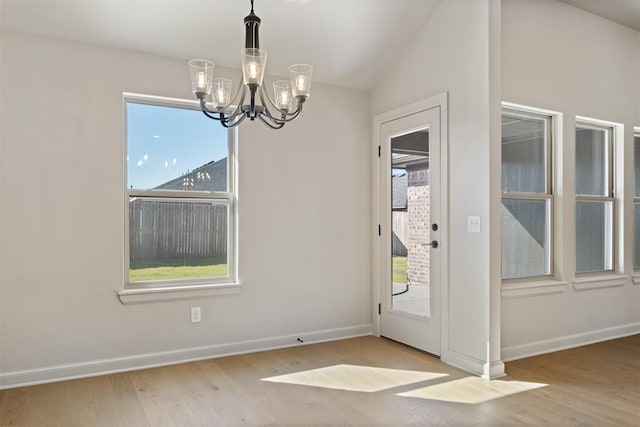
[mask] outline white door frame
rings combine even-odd
[[[379,337],[381,333],[381,325],[379,312],[381,289],[381,280],[384,268],[380,255],[382,238],[378,235],[379,227],[382,222],[380,205],[381,181],[380,171],[379,150],[382,124],[394,120],[432,108],[440,107],[441,159],[441,220],[439,233],[441,264],[440,315],[440,332],[441,354],[445,353],[448,348],[448,325],[449,247],[448,182],[448,92],[442,93],[390,111],[376,115],[373,120],[372,161],[372,205],[374,233],[375,233],[372,256],[373,274],[373,297],[372,306],[374,335]],[[383,234],[389,230],[382,230]]]

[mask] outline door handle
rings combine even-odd
[[[435,249],[436,248],[438,248],[439,244],[437,240],[433,240],[432,242],[428,243],[423,243],[420,245],[425,246],[430,246]]]

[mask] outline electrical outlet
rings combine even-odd
[[[481,230],[481,217],[479,216],[468,216],[468,232],[473,233],[479,233]]]
[[[197,323],[201,322],[201,311],[200,307],[191,307],[191,322],[193,323]]]

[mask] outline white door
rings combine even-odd
[[[381,335],[436,355],[440,355],[440,308],[441,274],[442,228],[440,211],[441,157],[440,107],[435,107],[382,123],[380,127],[380,236],[381,241],[379,259],[381,271],[380,278],[380,329]]]

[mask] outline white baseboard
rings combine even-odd
[[[484,372],[484,362],[478,359],[473,358],[464,354],[449,350],[441,354],[441,361],[462,370],[478,376],[482,376]]]
[[[502,360],[491,362],[483,364],[483,372],[482,377],[489,380],[500,378],[506,376],[505,370],[505,366]]]
[[[502,361],[510,361],[552,352],[619,338],[640,333],[640,322],[639,322],[577,334],[569,335],[516,346],[508,347],[502,349]]]
[[[267,338],[263,339],[184,349],[179,350],[92,361],[27,370],[0,373],[0,390],[5,389],[67,380],[162,366],[220,357],[310,344],[362,336],[371,335],[373,330],[373,324],[363,325]],[[297,342],[298,338],[302,339],[304,343]]]
[[[457,368],[475,375],[480,376],[486,379],[493,379],[505,376],[504,364],[501,360],[488,363],[478,359],[473,358],[464,354],[449,350],[441,355],[441,361]]]

